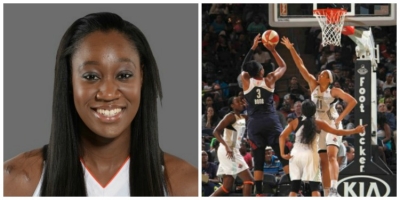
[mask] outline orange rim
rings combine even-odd
[[[313,14],[319,16],[326,16],[326,23],[331,24],[336,23],[340,20],[340,16],[341,16],[347,13],[347,12],[345,9],[341,8],[328,8],[324,9],[317,9],[313,10]]]

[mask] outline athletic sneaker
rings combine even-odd
[[[338,193],[337,189],[334,188],[330,188],[329,194],[328,197],[341,197]]]

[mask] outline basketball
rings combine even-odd
[[[353,35],[355,31],[355,30],[354,26],[343,26],[342,33],[344,35]]]
[[[277,32],[273,30],[268,30],[264,32],[262,36],[262,42],[264,45],[268,44],[272,45],[276,45],[279,41],[279,36]]]

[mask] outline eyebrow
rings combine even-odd
[[[100,63],[96,61],[90,60],[86,61],[84,61],[80,66],[79,64],[79,68],[83,68],[84,66],[93,65],[100,65]],[[120,58],[119,57],[118,62],[122,63],[126,62],[127,63],[131,63],[136,69],[136,65],[135,64],[131,59],[127,58]]]

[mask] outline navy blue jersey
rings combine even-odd
[[[266,84],[264,79],[260,80],[254,79],[255,78],[250,78],[250,82],[249,87],[244,93],[245,98],[248,104],[247,110],[248,114],[251,118],[252,115],[260,114],[264,114],[275,113],[275,109],[273,99],[273,89],[268,88]]]

